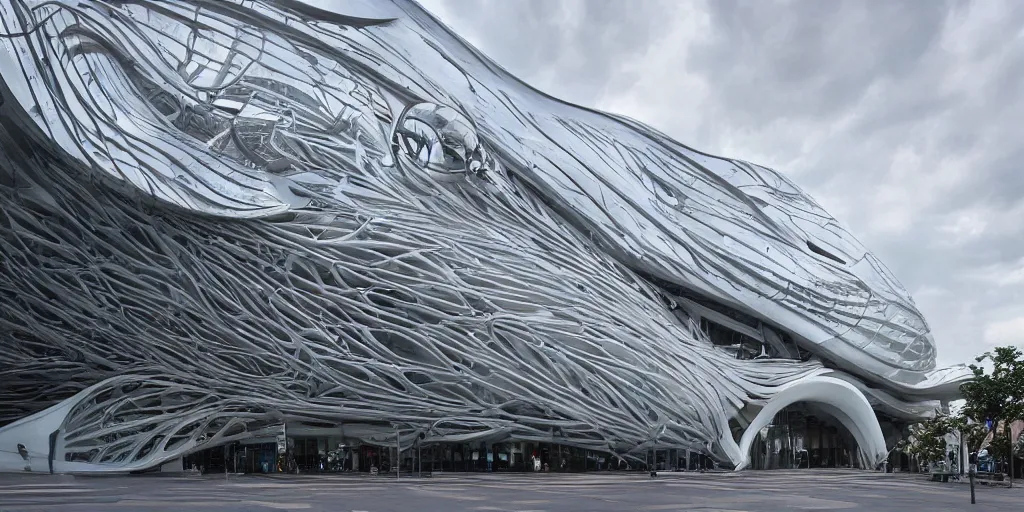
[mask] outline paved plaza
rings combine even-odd
[[[0,475],[0,512],[31,511],[138,511],[255,512],[288,510],[346,512],[432,512],[467,511],[522,512],[680,511],[711,512],[822,510],[929,512],[972,510],[1020,512],[1024,489],[978,487],[978,505],[970,506],[967,484],[927,482],[922,475],[899,475],[852,471],[805,470],[801,471],[753,471],[738,473],[662,473],[656,480],[639,473],[570,474],[447,474],[426,478],[356,475],[255,476],[251,475],[74,477],[39,475]]]

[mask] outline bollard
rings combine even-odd
[[[975,496],[975,465],[971,463],[969,471],[970,489],[971,503],[972,505],[976,503]]]

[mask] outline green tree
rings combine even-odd
[[[962,414],[982,423],[990,419],[994,427],[1000,420],[1011,421],[1024,417],[1024,352],[1015,347],[998,347],[992,352],[988,352],[977,358],[976,363],[988,361],[992,363],[992,373],[986,373],[985,368],[975,364],[969,365],[974,374],[974,379],[961,386],[961,391],[966,401]]]
[[[988,447],[989,454],[996,460],[1005,460],[1008,458],[1010,445],[1008,432],[1005,431],[994,435]]]
[[[1024,353],[1018,348],[1010,346],[997,348],[976,358],[976,363],[991,362],[992,369],[989,374],[982,365],[970,364],[975,379],[962,385],[960,389],[966,402],[962,414],[978,423],[990,425],[993,430],[1002,422],[1008,427],[1011,422],[1024,418]],[[996,436],[990,451],[995,458],[1001,455],[1010,459],[1011,484],[1012,486],[1012,457],[1008,457],[1010,442],[1008,434],[1005,443]]]
[[[947,447],[945,436],[955,430],[960,424],[959,419],[938,413],[934,418],[910,426],[910,435],[901,442],[898,448],[908,454],[916,457],[920,463],[932,465],[945,460]]]
[[[959,431],[961,435],[962,442],[967,448],[968,452],[975,453],[981,450],[990,433],[987,427],[982,423],[975,422],[961,413],[956,419],[955,429]]]

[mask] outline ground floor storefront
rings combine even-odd
[[[288,436],[285,441],[264,439],[233,443],[195,452],[181,459],[182,469],[200,471],[204,473],[320,473],[365,472],[388,473],[398,471],[410,473],[437,472],[549,472],[702,470],[716,468],[711,459],[700,453],[683,450],[653,450],[629,462],[607,453],[551,443],[520,442],[432,443],[415,443],[402,447],[399,455],[398,447],[363,443],[348,444],[330,436]]]
[[[649,450],[625,460],[609,453],[552,443],[518,441],[430,442],[422,433],[417,437],[407,435],[403,444],[396,443],[396,435],[383,431],[368,435],[346,437],[341,427],[307,428],[290,425],[276,435],[232,443],[196,452],[182,459],[183,469],[208,472],[249,473],[330,473],[353,472],[381,473],[400,472],[571,472],[609,471],[693,471],[718,469],[712,459],[695,450],[671,449]],[[796,404],[781,411],[759,432],[749,452],[750,469],[790,469],[858,467],[858,447],[852,435],[838,422],[813,408]]]

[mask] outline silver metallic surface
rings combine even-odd
[[[837,222],[782,175],[765,167],[697,152],[638,122],[558,101],[529,87],[477,52],[414,3],[354,0],[350,2],[0,0],[0,405],[0,434],[0,469],[24,462],[7,458],[12,439],[38,456],[49,433],[57,429],[64,470],[121,470],[151,467],[210,443],[245,438],[281,420],[342,425],[368,440],[401,424],[434,440],[513,439],[560,442],[640,458],[652,445],[695,449],[742,468],[748,446],[729,425],[749,412],[808,400],[834,409],[860,441],[863,464],[872,465],[885,451],[870,405],[896,416],[920,417],[934,400],[953,398],[968,373],[963,367],[937,370],[930,328],[901,284]],[[711,339],[708,321],[760,346],[761,356],[744,360],[745,342],[729,346]]]

